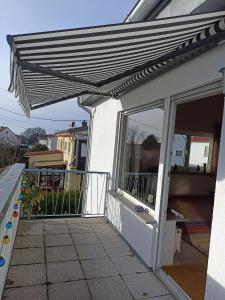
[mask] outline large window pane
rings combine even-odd
[[[153,209],[155,205],[157,183],[160,151],[162,133],[163,119],[163,107],[155,108],[132,114],[126,116],[126,123],[125,136],[123,146],[123,160],[120,184],[120,188],[152,207]]]

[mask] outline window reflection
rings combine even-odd
[[[174,134],[173,140],[172,161],[172,170],[177,171],[185,171],[200,172],[198,171],[210,172],[211,168],[211,159],[210,154],[212,151],[213,143],[213,139],[209,136],[198,136],[183,134]]]
[[[155,203],[157,183],[161,142],[163,119],[163,108],[160,107],[128,115],[126,118],[126,126],[125,137],[123,147],[124,152],[123,159],[123,168],[121,174],[120,188],[154,208]]]

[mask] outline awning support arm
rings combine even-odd
[[[33,110],[41,108],[49,105],[54,104],[67,100],[78,97],[83,95],[90,94],[103,96],[108,97],[112,97],[112,95],[110,93],[98,92],[87,90],[79,93],[78,93],[63,97],[49,102],[36,105],[30,107],[31,110]]]
[[[94,82],[73,76],[59,72],[60,71],[53,70],[49,68],[43,67],[36,64],[30,63],[24,60],[21,60],[20,64],[21,64],[22,69],[24,69],[37,72],[40,73],[53,76],[58,78],[63,79],[67,81],[74,82],[91,86],[96,87],[97,87],[97,83],[96,85]]]

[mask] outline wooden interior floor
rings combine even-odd
[[[192,300],[204,300],[205,286],[206,283],[207,267],[206,267],[202,265],[172,265],[168,266],[165,266],[162,268],[166,273],[168,275],[174,280],[175,280],[178,285],[190,296]]]

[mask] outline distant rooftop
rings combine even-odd
[[[51,154],[62,153],[62,151],[58,150],[51,150],[47,151],[31,151],[26,153],[25,156],[38,155],[47,155]]]

